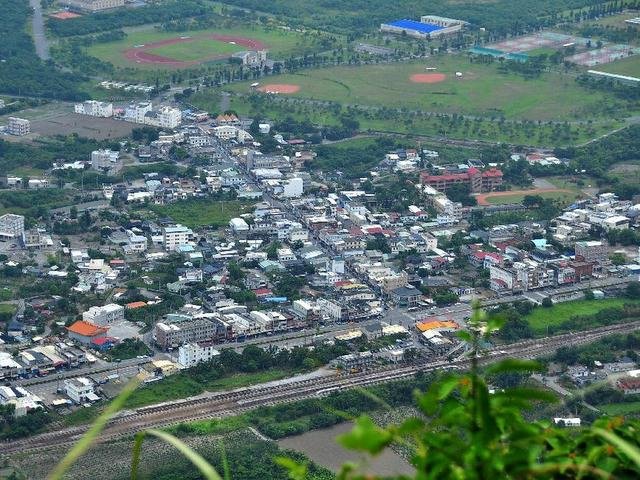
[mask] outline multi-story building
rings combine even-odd
[[[103,170],[109,170],[113,168],[117,164],[119,157],[119,152],[106,149],[96,150],[91,152],[91,165],[92,169],[100,171]]]
[[[259,50],[257,51],[242,51],[232,54],[232,58],[236,59],[246,66],[259,66],[265,64],[267,60],[267,50]]]
[[[186,344],[180,346],[178,352],[178,363],[186,368],[190,368],[202,362],[207,362],[220,355],[220,352],[214,348],[214,342],[194,342]]]
[[[14,415],[15,417],[19,417],[25,415],[30,411],[41,407],[42,400],[38,397],[19,386],[0,386],[0,405],[7,405],[11,404],[15,406]]]
[[[179,109],[174,108],[167,106],[162,106],[159,110],[155,111],[152,110],[146,113],[144,119],[144,123],[161,128],[175,129],[181,124],[182,119],[182,115]]]
[[[490,275],[490,288],[495,291],[500,292],[509,292],[526,291],[536,289],[549,287],[554,285],[556,276],[554,270],[538,263],[529,261],[530,262],[514,262],[511,267],[506,266],[494,265],[489,265]]]
[[[96,12],[125,6],[125,0],[63,0],[62,4],[70,8],[68,9],[84,12]]]
[[[343,308],[337,301],[330,300],[323,298],[319,298],[317,302],[318,311],[323,314],[336,321],[342,320],[343,316]]]
[[[230,338],[233,334],[231,327],[216,314],[202,314],[197,316],[183,315],[174,315],[168,316],[164,322],[157,323],[155,327],[153,336],[156,344],[161,348],[165,350],[176,348],[187,343],[207,341]]]
[[[179,224],[174,226],[166,227],[162,228],[163,238],[163,245],[166,251],[175,251],[178,247],[189,244],[189,242],[193,240],[194,236],[194,232],[191,229]]]
[[[74,110],[76,114],[80,114],[98,117],[103,117],[107,118],[113,116],[113,104],[111,103],[101,102],[93,100],[88,100],[82,103],[76,104],[75,103]]]
[[[85,377],[77,377],[79,378],[66,379],[64,382],[64,390],[67,396],[76,404],[82,404],[88,401],[95,401],[99,399],[94,392],[94,386],[92,381]]]
[[[22,136],[30,134],[30,121],[25,119],[14,117],[9,117],[8,120],[7,130],[9,134],[17,136]]]
[[[594,262],[603,263],[608,257],[608,247],[600,241],[579,241],[575,243],[575,256],[576,260],[588,262]]]
[[[124,320],[124,307],[120,305],[111,303],[103,306],[93,306],[82,314],[83,321],[97,325],[102,326],[119,321]]]
[[[145,118],[147,113],[152,111],[153,107],[151,102],[141,102],[129,105],[125,110],[125,120],[137,123],[144,124],[145,122]]]
[[[15,239],[24,240],[24,235],[25,231],[24,224],[24,216],[12,214],[5,214],[0,217],[0,240],[11,240]]]
[[[503,173],[498,169],[493,168],[485,171],[481,171],[475,167],[471,167],[466,172],[440,175],[432,175],[426,172],[421,173],[421,183],[430,186],[439,191],[446,192],[451,186],[459,184],[468,185],[472,193],[489,192],[494,190],[503,184]]]

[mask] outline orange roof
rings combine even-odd
[[[416,327],[419,331],[424,332],[429,330],[449,328],[458,329],[459,327],[457,323],[453,321],[449,320],[444,321],[436,320],[431,321],[425,321],[417,323]]]
[[[131,309],[135,309],[143,307],[147,305],[147,303],[143,301],[136,301],[138,302],[133,302],[126,304],[126,308]]]
[[[82,321],[77,321],[67,328],[68,331],[80,335],[84,336],[93,337],[107,332],[109,328],[105,327],[101,327],[88,322]]]

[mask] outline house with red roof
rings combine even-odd
[[[105,337],[109,329],[106,327],[99,326],[85,321],[80,320],[75,322],[70,327],[66,327],[69,339],[76,341],[83,344],[90,345],[95,338]]]

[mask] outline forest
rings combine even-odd
[[[27,24],[29,19],[30,9],[27,2],[16,2],[8,0],[0,0],[0,49],[0,92],[10,94],[69,100],[80,100],[88,97],[79,90],[79,83],[83,78],[77,74],[65,73],[60,71],[51,63],[45,63],[37,57],[32,39],[28,33]]]
[[[618,2],[607,7],[601,7],[603,1],[593,0],[539,0],[534,2],[529,0],[499,0],[492,2],[484,2],[441,0],[430,1],[427,9],[424,2],[417,0],[401,0],[394,2],[382,0],[352,0],[348,2],[341,0],[322,0],[301,2],[297,0],[274,0],[267,2],[260,0],[229,0],[225,3],[237,6],[266,12],[288,18],[295,18],[307,25],[322,29],[347,31],[356,34],[355,29],[374,29],[382,22],[400,18],[415,18],[421,15],[430,14],[462,19],[476,26],[485,27],[495,37],[520,33],[546,26],[561,14],[586,7],[594,7],[585,13],[595,15],[609,10],[616,11],[623,5],[633,4],[635,2]]]

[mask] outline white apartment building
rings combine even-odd
[[[163,245],[166,251],[175,251],[179,246],[186,245],[194,238],[194,233],[191,229],[179,224],[171,227],[165,227],[162,229],[163,235]]]
[[[125,0],[64,0],[61,4],[68,6],[70,9],[89,12],[96,12],[125,6]]]
[[[9,117],[8,120],[7,130],[9,134],[17,136],[22,136],[26,135],[30,133],[30,121],[28,120],[16,117]]]
[[[127,230],[126,233],[128,237],[128,244],[124,245],[124,250],[126,254],[133,253],[141,253],[146,251],[148,246],[148,242],[146,237],[142,235],[139,235],[130,230]]]
[[[141,103],[129,105],[125,111],[125,120],[137,123],[144,124],[145,122],[145,117],[147,113],[152,111],[153,107],[152,102],[139,102]]]
[[[150,125],[162,128],[166,128],[173,129],[178,127],[181,123],[182,119],[182,115],[179,109],[165,106],[156,111],[150,111],[145,114],[144,123]]]
[[[212,342],[193,342],[180,346],[178,352],[178,363],[186,368],[191,368],[202,362],[207,362],[220,355],[219,351],[215,349]]]
[[[284,262],[293,261],[297,260],[295,255],[291,249],[286,247],[284,247],[277,250],[277,257],[279,262]]]
[[[5,214],[0,217],[0,240],[23,239],[25,230],[24,223],[24,216],[12,214]]]
[[[85,115],[108,118],[113,116],[113,104],[111,103],[101,102],[93,100],[88,100],[82,103],[75,104],[74,109],[75,113]]]
[[[114,151],[106,149],[101,149],[99,150],[92,151],[91,156],[91,165],[92,169],[96,170],[109,169],[113,168],[117,164],[119,157],[119,152]]]
[[[120,305],[111,303],[113,304],[108,304],[101,307],[97,306],[91,307],[88,311],[83,312],[82,317],[83,321],[91,323],[95,325],[104,326],[117,321],[124,320],[124,307]]]
[[[89,379],[85,377],[77,377],[79,378],[66,379],[64,382],[64,390],[66,395],[76,404],[81,404],[87,402],[96,401],[100,398],[94,392],[93,382]]]
[[[317,302],[318,311],[332,319],[338,321],[342,319],[342,306],[336,302],[322,298],[319,298]]]
[[[283,196],[286,198],[298,198],[302,196],[303,192],[303,178],[295,177],[288,180],[283,183]]]

